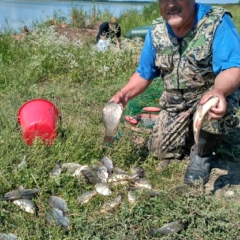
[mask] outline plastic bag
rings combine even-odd
[[[96,46],[99,52],[100,51],[105,51],[110,49],[110,39],[106,39],[102,40],[104,39],[99,39],[99,40]]]

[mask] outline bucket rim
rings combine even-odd
[[[37,98],[29,100],[21,105],[17,113],[18,120],[19,118],[20,113],[22,109],[22,108],[31,102],[38,101],[46,102],[51,104],[54,108],[54,109],[56,112],[57,116],[59,116],[59,111],[57,107],[50,101],[46,99],[40,98]]]

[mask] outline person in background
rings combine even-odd
[[[159,100],[161,111],[149,137],[148,148],[151,155],[156,157],[167,166],[172,159],[182,159],[190,154],[190,160],[184,176],[184,183],[191,186],[200,181],[204,184],[209,180],[212,154],[228,133],[239,125],[239,120],[236,114],[239,108],[240,88],[240,38],[236,27],[233,22],[231,13],[224,8],[197,3],[193,0],[159,0],[159,5],[161,17],[153,21],[152,26],[147,34],[142,51],[138,68],[129,80],[127,84],[110,99],[125,106],[131,99],[145,91],[154,79],[160,77],[164,87],[164,91]],[[218,97],[219,101],[216,107],[212,107],[207,116],[204,120],[200,132],[198,148],[194,143],[193,132],[193,117],[197,107],[204,104],[212,97]]]
[[[100,39],[104,40],[107,39],[111,39],[111,42],[115,37],[116,39],[116,44],[118,48],[121,48],[121,28],[117,21],[117,18],[113,17],[112,17],[109,22],[103,22],[99,27],[99,31],[96,38],[96,40],[97,44]]]

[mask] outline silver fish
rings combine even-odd
[[[112,194],[112,192],[109,186],[105,183],[97,183],[95,186],[95,190],[100,194],[106,196],[108,196]]]
[[[134,173],[138,173],[139,177],[142,178],[146,176],[146,173],[143,167],[139,166],[137,166],[132,168],[131,167],[131,172]]]
[[[61,166],[58,162],[50,173],[50,177],[53,178],[59,177],[60,176],[62,171]]]
[[[138,178],[140,179],[136,179],[134,182],[134,186],[136,187],[143,188],[152,189],[152,186],[148,179],[144,178]]]
[[[97,191],[93,190],[89,190],[89,191],[84,192],[79,196],[77,197],[77,201],[82,204],[84,204],[88,202],[95,196],[98,194]]]
[[[203,120],[207,113],[211,108],[216,106],[218,104],[219,100],[219,98],[217,97],[212,97],[204,104],[200,106],[199,106],[194,115],[193,120],[193,129],[195,144],[198,145],[199,135],[202,123]]]
[[[134,204],[135,203],[137,198],[136,194],[132,191],[128,191],[128,200],[130,204]]]
[[[11,200],[24,199],[28,199],[32,200],[31,199],[37,196],[40,190],[41,189],[17,189],[19,190],[14,190],[9,192],[4,195],[4,199],[7,200]]]
[[[105,128],[105,133],[104,142],[108,143],[112,143],[113,139],[114,132],[115,132],[120,122],[123,111],[123,108],[121,104],[118,104],[112,101],[113,102],[108,102],[103,109],[102,113],[102,117]]]
[[[121,202],[122,196],[120,195],[118,196],[112,200],[105,202],[102,206],[100,210],[100,212],[104,213],[113,209],[121,204]]]
[[[16,240],[17,238],[17,236],[13,234],[6,234],[2,233],[1,235],[0,233],[0,240]]]
[[[139,177],[138,174],[138,173],[129,174],[123,173],[119,173],[114,174],[110,177],[108,179],[108,183],[110,183],[120,181],[131,180],[135,179]]]
[[[55,208],[50,208],[47,213],[46,216],[46,218],[49,223],[58,225],[62,226],[65,231],[67,231],[68,230],[70,225],[70,220],[66,217],[68,216],[64,216],[63,212],[59,209]]]
[[[97,176],[100,181],[100,182],[105,183],[107,182],[108,177],[108,173],[107,169],[104,165],[100,165],[96,167],[96,170],[95,168],[96,174]]]
[[[63,171],[70,175],[73,175],[78,168],[82,167],[83,166],[77,163],[64,163],[61,165],[62,171]]]
[[[52,208],[56,208],[62,211],[64,216],[65,216],[69,215],[69,211],[66,203],[65,200],[60,197],[56,196],[50,196],[48,202],[48,203]]]
[[[97,176],[95,171],[90,167],[85,167],[80,170],[80,171],[84,176],[89,184],[95,184],[99,182],[100,182],[100,181]]]
[[[24,169],[26,167],[27,163],[27,155],[24,155],[22,162],[17,166],[17,169],[20,170]]]
[[[176,220],[178,221],[174,221],[170,223],[166,224],[161,227],[160,228],[151,230],[151,232],[149,233],[154,234],[159,233],[163,235],[166,235],[174,233],[178,233],[187,228],[188,224],[187,221],[183,220]]]
[[[101,162],[107,169],[108,174],[111,174],[113,171],[113,163],[111,159],[106,156],[104,156],[101,160]]]
[[[23,210],[27,212],[32,214],[36,214],[37,208],[36,204],[31,200],[27,199],[19,199],[12,201],[15,205],[17,205]]]

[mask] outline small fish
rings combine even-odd
[[[47,213],[46,216],[47,221],[52,224],[56,224],[62,226],[65,231],[68,231],[70,224],[70,220],[66,217],[68,216],[64,216],[63,212],[59,209],[55,208],[50,208]]]
[[[102,206],[100,210],[100,212],[104,213],[113,209],[121,204],[121,202],[122,196],[120,195],[118,196],[112,200],[105,202]]]
[[[60,176],[62,171],[61,166],[59,163],[57,163],[54,168],[50,173],[50,177],[53,178],[55,178]]]
[[[2,235],[0,232],[0,240],[16,240],[17,238],[17,236],[13,234],[6,234],[2,233]]]
[[[152,186],[148,179],[144,178],[138,178],[140,179],[136,179],[134,182],[134,186],[136,187],[143,188],[152,189]]]
[[[104,165],[100,165],[96,167],[96,170],[95,168],[96,174],[97,176],[100,181],[100,182],[105,183],[107,182],[108,177],[108,173],[107,169]]]
[[[22,162],[17,166],[17,169],[20,170],[24,169],[26,167],[27,163],[27,155],[24,155]]]
[[[131,172],[134,173],[138,173],[138,175],[141,179],[142,178],[146,176],[146,173],[143,167],[139,166],[135,166],[137,167],[131,168]]]
[[[62,211],[64,216],[65,216],[69,215],[69,211],[66,203],[65,200],[60,197],[56,196],[50,196],[48,201],[49,205],[53,208],[56,208]]]
[[[90,167],[85,167],[80,170],[80,171],[84,176],[89,184],[95,184],[99,182],[100,182],[97,176],[95,171]]]
[[[199,107],[198,108],[195,113],[193,119],[193,129],[195,144],[198,145],[199,135],[202,123],[203,120],[208,111],[213,107],[216,107],[219,101],[219,98],[217,97],[212,97],[204,104]]]
[[[128,200],[130,204],[134,204],[135,203],[137,198],[136,194],[132,191],[128,191]]]
[[[36,214],[37,207],[35,203],[31,200],[27,199],[19,199],[12,201],[15,205],[17,205],[23,210],[27,212],[32,214]]]
[[[40,190],[41,189],[17,189],[19,190],[14,190],[9,192],[4,195],[4,199],[7,200],[11,200],[24,199],[28,199],[32,200],[31,199],[37,196]]]
[[[111,174],[113,171],[113,163],[111,159],[106,156],[104,156],[101,160],[101,162],[107,169],[108,174]]]
[[[151,230],[151,232],[149,233],[154,234],[159,233],[163,235],[166,235],[174,233],[178,233],[187,228],[188,224],[187,221],[183,220],[176,220],[178,221],[174,221],[170,223],[166,224],[161,227],[160,228]]]
[[[105,183],[97,183],[95,186],[95,190],[100,194],[106,196],[108,196],[112,194],[112,192],[109,186]]]
[[[110,183],[120,181],[131,180],[135,179],[139,177],[138,173],[129,174],[123,173],[117,173],[115,174],[114,174],[110,177],[108,179],[108,183]]]
[[[73,175],[77,169],[78,169],[83,166],[77,163],[64,163],[61,165],[62,171],[63,171],[70,175]]]
[[[105,128],[105,133],[104,142],[108,143],[112,143],[113,139],[114,132],[115,132],[120,122],[123,111],[123,108],[121,104],[118,104],[113,101],[112,102],[108,102],[103,109],[102,113],[102,117]]]
[[[95,196],[98,194],[97,191],[93,190],[89,190],[89,191],[84,192],[79,196],[77,197],[77,201],[82,204],[84,204],[88,202]]]

